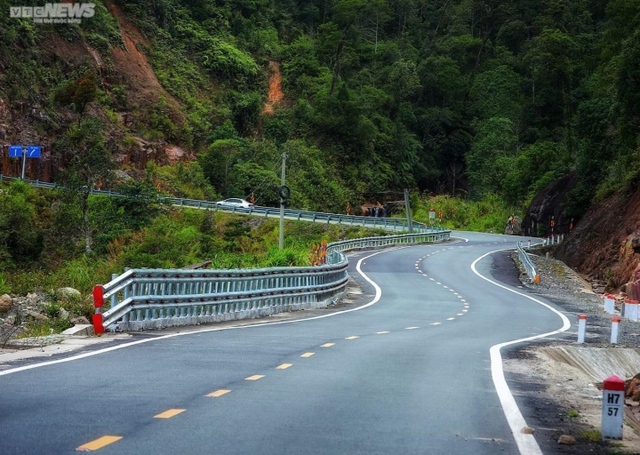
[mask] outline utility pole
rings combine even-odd
[[[279,192],[280,198],[280,214],[279,237],[279,248],[280,250],[284,249],[284,216],[285,202],[289,195],[288,193],[288,189],[285,184],[285,175],[286,161],[287,155],[283,152],[282,157],[281,185]]]
[[[412,219],[411,214],[411,210],[410,203],[409,194],[407,189],[404,189],[404,194],[406,213],[409,230],[409,233],[413,233]]]

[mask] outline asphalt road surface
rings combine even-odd
[[[209,330],[140,339],[135,343],[88,353],[61,362],[0,372],[0,453],[39,455],[95,451],[101,454],[277,454],[354,454],[518,454],[535,455],[541,452],[533,436],[521,431],[526,423],[501,374],[500,345],[565,330],[568,322],[547,306],[524,295],[515,282],[498,280],[492,274],[493,257],[489,252],[515,247],[516,237],[456,233],[466,239],[448,243],[362,252],[351,257],[350,274],[362,287],[361,304],[347,312],[273,324],[261,321],[238,328],[209,326]]]

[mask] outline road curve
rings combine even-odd
[[[357,307],[342,313],[313,312],[314,317],[274,324],[262,321],[236,328],[214,328],[150,338],[141,334],[137,343],[85,354],[65,361],[26,365],[0,374],[0,438],[3,454],[62,454],[96,450],[103,454],[459,454],[541,454],[533,436],[522,437],[518,426],[526,424],[501,374],[500,348],[522,340],[566,330],[568,322],[551,308],[521,292],[515,280],[496,280],[491,252],[515,247],[514,237],[458,233],[456,242],[357,253],[351,258],[350,273],[362,290]]]

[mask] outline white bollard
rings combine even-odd
[[[615,313],[615,300],[614,295],[606,293],[608,294],[604,294],[604,311],[607,313],[611,314]]]
[[[617,344],[618,339],[619,327],[620,317],[616,315],[612,318],[612,322],[611,335],[610,342],[613,344]]]
[[[624,317],[632,321],[638,321],[638,307],[639,305],[637,300],[633,300],[627,299],[625,301],[625,308]]]
[[[578,338],[577,342],[580,343],[584,343],[586,327],[586,320],[587,316],[585,314],[581,314],[579,317],[578,332]]]
[[[625,402],[624,396],[625,392],[625,384],[624,380],[617,376],[612,376],[604,380],[603,385],[603,403],[601,427],[602,439],[623,439],[624,412]]]

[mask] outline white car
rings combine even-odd
[[[253,204],[243,199],[239,198],[229,198],[224,200],[215,202],[217,203],[215,204],[221,206],[238,207],[249,208],[253,206]]]

